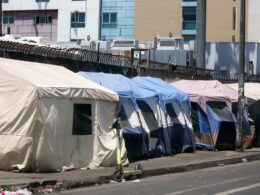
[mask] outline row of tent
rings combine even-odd
[[[188,150],[195,150],[195,144],[192,129],[192,125],[190,115],[190,103],[188,95],[171,86],[159,79],[148,77],[136,77],[132,79],[119,75],[100,73],[79,72],[77,73],[85,78],[93,81],[118,93],[120,102],[122,106],[122,126],[124,139],[126,143],[126,147],[128,152],[128,158],[133,159],[161,155],[171,155]]]
[[[99,73],[79,72],[78,74],[118,93],[120,102],[123,108],[122,119],[124,124],[122,128],[129,159],[135,159],[139,157],[162,155],[170,155],[187,151],[195,151],[195,146],[211,150],[220,149],[235,149],[237,144],[237,123],[235,113],[238,100],[237,92],[217,81],[194,81],[182,80],[169,84],[159,79],[150,77],[137,77],[130,79],[121,75]],[[243,134],[251,139],[252,134],[249,128],[246,111],[245,111]]]
[[[237,142],[237,124],[235,115],[237,102],[237,91],[226,86],[217,81],[180,81],[169,84],[159,79],[150,77],[137,77],[130,79],[121,75],[115,74],[80,72],[76,74],[62,67],[57,66],[21,61],[0,58],[0,152],[0,170],[12,170],[17,169],[23,171],[45,172],[60,171],[77,168],[93,168],[103,166],[113,166],[116,161],[116,135],[109,127],[117,116],[120,116],[122,132],[121,157],[126,164],[129,160],[175,154],[187,151],[195,151],[196,146],[210,150],[219,149],[235,149]],[[247,114],[245,111],[243,133],[251,139],[252,133],[249,127]],[[253,120],[259,121],[257,109]],[[255,125],[256,131],[259,126]]]

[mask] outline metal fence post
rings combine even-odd
[[[239,132],[238,139],[238,149],[243,150],[243,125],[243,118],[245,102],[244,93],[244,85],[245,73],[244,75],[245,69],[245,15],[246,9],[245,0],[241,0],[240,9],[240,44],[239,63],[239,77],[238,96],[238,113],[237,113]]]

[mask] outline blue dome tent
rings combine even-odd
[[[160,79],[156,78],[148,77],[136,77],[131,80],[136,82],[145,89],[152,91],[158,94],[159,103],[162,109],[161,117],[163,128],[168,134],[173,154],[174,153],[184,152],[186,150],[190,150],[195,151],[195,141],[193,132],[192,128],[191,117],[191,112],[189,96],[183,92],[177,89],[165,82]]]

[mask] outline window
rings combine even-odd
[[[10,1],[8,0],[2,0],[2,3],[8,3]]]
[[[108,13],[103,13],[103,23],[109,23],[110,19],[108,18],[110,18],[110,14]]]
[[[3,19],[3,24],[14,24],[14,17],[12,16],[4,16]]]
[[[110,16],[110,23],[116,23],[117,21],[117,14],[115,13],[111,13]]]
[[[236,42],[236,36],[234,35],[232,35],[232,41],[233,43]]]
[[[117,21],[117,13],[103,13],[103,21],[102,19],[103,24],[110,23],[116,23]]]
[[[11,29],[9,25],[7,28],[7,34],[11,34]]]
[[[76,42],[79,46],[81,43],[81,42],[85,39],[70,39],[70,42]]]
[[[39,23],[46,23],[46,17],[44,16],[39,16]]]
[[[233,18],[232,22],[233,20],[232,25],[232,29],[235,30],[236,30],[237,26],[236,18],[237,16],[237,8],[235,7],[233,7],[233,16],[232,20]]]
[[[184,9],[183,12],[183,30],[195,30],[196,28],[196,9]]]
[[[102,27],[105,28],[116,28],[117,26],[117,13],[103,13],[102,16]]]
[[[74,28],[84,28],[85,26],[85,12],[74,12],[72,13],[71,14],[71,27]]]
[[[38,16],[34,17],[34,24],[43,24],[52,23],[52,16],[40,15],[42,16]]]
[[[160,46],[163,47],[174,47],[175,45],[175,41],[173,40],[160,40]]]
[[[73,113],[73,124],[72,135],[88,135],[92,134],[92,120],[91,105],[89,104],[74,104]]]
[[[36,2],[49,2],[49,0],[36,0]]]

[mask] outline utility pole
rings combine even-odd
[[[246,2],[245,0],[241,0],[240,5],[240,44],[239,63],[239,77],[238,96],[238,111],[237,115],[238,121],[239,130],[238,141],[238,149],[243,150],[242,144],[243,135],[242,130],[243,132],[243,118],[245,102],[244,93],[244,84],[245,74],[244,76],[245,68],[245,26],[246,6]]]
[[[2,30],[2,26],[3,20],[2,16],[3,16],[2,4],[2,0],[0,0],[0,37],[3,35]]]
[[[207,8],[206,0],[197,0],[196,17],[196,45],[197,67],[205,69],[205,54],[206,36],[206,6]]]

